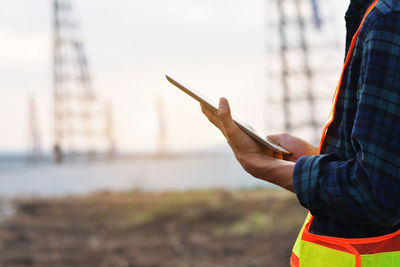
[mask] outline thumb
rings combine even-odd
[[[222,123],[224,129],[228,134],[232,132],[237,126],[234,122],[232,118],[229,104],[226,98],[222,97],[221,97],[219,102],[218,115]]]

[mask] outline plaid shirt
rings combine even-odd
[[[328,129],[322,149],[321,155],[301,157],[295,165],[293,180],[296,193],[300,203],[315,216],[310,230],[316,234],[343,237],[371,237],[390,233],[400,229],[400,1],[392,0],[380,0],[365,20],[359,35],[353,55],[345,71],[336,107],[335,119]],[[366,9],[374,1],[360,0],[352,0],[349,9],[346,13],[346,25],[348,33],[347,49]]]

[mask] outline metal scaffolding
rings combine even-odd
[[[163,100],[161,97],[157,97],[156,100],[156,106],[158,121],[158,141],[157,154],[162,155],[166,153],[167,137],[166,124],[164,106]]]
[[[275,119],[280,120],[281,127],[272,127],[273,129],[301,135],[310,141],[316,143],[320,136],[325,117],[319,115],[321,106],[329,106],[329,88],[322,90],[321,81],[329,78],[332,74],[336,75],[336,70],[330,69],[324,61],[328,58],[337,58],[329,53],[340,48],[334,37],[329,40],[318,40],[318,36],[323,35],[328,18],[321,15],[319,7],[319,2],[326,2],[330,0],[269,0],[267,13],[268,23],[268,60],[275,62],[268,65],[275,69],[270,72],[269,87],[267,93],[267,107],[270,107],[268,114],[273,112],[274,118],[268,116],[269,122]],[[275,47],[269,43],[275,36],[277,40]],[[325,84],[334,87],[334,79]],[[281,116],[276,115],[281,112]],[[275,80],[275,84],[271,81]]]
[[[30,159],[34,160],[34,161],[38,160],[42,157],[41,136],[39,129],[37,114],[35,98],[34,99],[33,95],[29,97],[28,102],[28,113],[29,123],[28,127],[29,132],[28,137],[29,138],[28,142],[30,150]]]
[[[53,86],[54,120],[54,148],[56,161],[60,161],[63,154],[93,154],[99,147],[98,139],[102,139],[102,143],[107,143],[110,150],[114,148],[115,138],[111,133],[110,115],[111,107],[106,107],[101,104],[92,86],[91,78],[89,73],[87,61],[82,41],[78,36],[77,21],[73,18],[72,5],[70,0],[53,0]]]

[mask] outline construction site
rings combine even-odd
[[[300,136],[312,144],[319,143],[322,128],[327,118],[344,51],[342,39],[338,38],[338,16],[331,7],[335,5],[334,0],[261,0],[251,4],[247,12],[240,3],[186,3],[181,6],[174,3],[147,3],[149,7],[133,11],[119,3],[107,4],[80,3],[72,0],[52,0],[47,9],[48,14],[44,34],[50,43],[49,59],[43,67],[51,78],[45,89],[21,90],[25,109],[15,117],[24,118],[20,133],[25,141],[15,141],[15,149],[6,147],[0,157],[0,266],[288,266],[291,249],[307,212],[300,206],[295,195],[253,177],[244,171],[221,136],[201,115],[199,105],[168,84],[163,75],[176,72],[185,81],[191,81],[213,99],[223,95],[232,100],[234,111],[264,134],[286,132]]]
[[[336,29],[331,15],[320,11],[320,5],[326,8],[330,4],[330,0],[318,1],[281,1],[267,0],[263,3],[265,11],[265,36],[269,36],[264,48],[267,62],[271,62],[264,71],[265,77],[269,85],[264,94],[264,115],[262,126],[257,127],[270,132],[287,132],[300,135],[314,143],[319,140],[322,125],[326,117],[322,107],[329,106],[332,95],[330,90],[324,90],[324,84],[335,84],[337,67],[325,63],[340,53],[341,44],[336,35],[332,34]],[[28,149],[33,160],[50,153],[54,161],[59,163],[66,159],[81,158],[108,157],[113,158],[117,156],[118,135],[114,129],[115,123],[112,100],[101,96],[93,83],[92,77],[78,18],[74,14],[73,1],[52,1],[52,63],[51,67],[52,79],[51,93],[52,105],[52,128],[50,137],[52,141],[43,142],[43,131],[39,126],[35,94],[28,95]],[[164,98],[160,95],[155,95],[152,104],[157,126],[153,152],[163,154],[168,153],[168,123]],[[272,113],[276,119],[271,119],[265,116]],[[51,147],[42,147],[44,143],[51,144]],[[126,152],[118,156],[126,156]],[[271,8],[275,12],[268,12]]]

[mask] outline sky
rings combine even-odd
[[[164,75],[168,74],[198,90],[216,102],[221,95],[227,97],[236,116],[265,132],[271,129],[265,129],[266,89],[270,85],[266,72],[270,63],[267,51],[268,42],[276,37],[266,22],[272,11],[266,0],[217,0],[151,0],[147,1],[127,0],[85,0],[73,2],[74,12],[80,26],[78,30],[84,43],[95,90],[104,101],[111,101],[114,112],[114,129],[118,149],[122,151],[149,150],[156,149],[158,128],[155,99],[160,96],[163,100],[167,131],[167,148],[176,150],[201,149],[226,145],[224,138],[200,112],[199,105],[165,81]],[[43,149],[49,149],[52,144],[52,89],[51,66],[52,55],[51,38],[51,0],[34,1],[28,0],[3,0],[0,16],[0,120],[2,127],[0,134],[0,150],[24,150],[28,148],[28,98],[33,95],[37,105],[38,121]],[[337,22],[334,26],[339,36],[344,36],[344,25],[343,16],[348,0],[336,0],[330,17]],[[342,57],[332,63],[335,68],[340,67]]]

